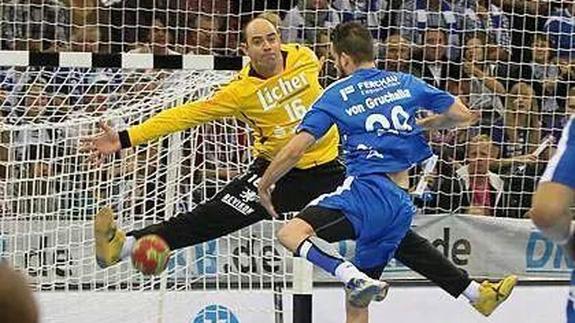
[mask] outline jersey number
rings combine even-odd
[[[372,114],[367,117],[365,123],[365,127],[366,131],[371,132],[376,131],[376,124],[379,124],[383,132],[390,132],[395,134],[399,134],[399,132],[409,132],[413,130],[412,126],[408,123],[410,116],[403,108],[402,106],[397,105],[392,108],[391,113],[391,123],[385,115],[377,113]]]
[[[303,103],[303,99],[296,99],[291,102],[287,103],[284,107],[288,114],[291,122],[301,120],[306,113],[307,111],[306,107]]]

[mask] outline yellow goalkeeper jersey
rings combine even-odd
[[[183,130],[213,120],[226,117],[235,117],[249,124],[254,131],[254,142],[253,151],[255,155],[271,160],[294,135],[295,129],[304,115],[321,93],[322,89],[318,81],[320,64],[314,53],[308,48],[295,44],[283,44],[282,51],[285,61],[284,73],[265,80],[257,77],[249,65],[243,68],[233,81],[221,88],[209,99],[187,103],[161,112],[141,124],[127,129],[131,145],[137,145],[164,135]],[[338,149],[338,134],[335,126],[310,148],[295,167],[305,169],[331,161],[337,157]]]

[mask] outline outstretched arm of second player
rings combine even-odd
[[[457,98],[447,111],[441,114],[438,114],[418,120],[417,124],[425,129],[448,129],[458,127],[466,127],[475,124],[479,119],[479,115],[470,110]]]
[[[316,140],[314,136],[305,131],[301,131],[295,136],[289,142],[276,156],[269,166],[258,184],[258,189],[260,198],[260,202],[272,217],[277,217],[277,214],[273,206],[271,198],[271,192],[274,184],[294,167],[301,158],[305,152]]]

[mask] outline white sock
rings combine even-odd
[[[480,284],[475,281],[472,280],[470,284],[468,286],[463,292],[463,294],[471,303],[475,303],[478,299],[480,295]]]
[[[337,279],[345,284],[347,284],[351,279],[356,278],[365,278],[363,279],[369,278],[366,274],[360,271],[351,263],[347,261],[346,261],[341,264],[335,269],[335,275]]]
[[[134,245],[136,241],[136,239],[132,236],[128,236],[125,241],[122,247],[122,249],[120,255],[120,260],[123,260],[130,257]]]

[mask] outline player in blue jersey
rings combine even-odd
[[[414,207],[407,193],[409,168],[432,156],[432,152],[423,133],[424,128],[450,128],[456,126],[467,126],[475,121],[475,117],[460,101],[449,94],[432,87],[411,75],[382,71],[375,68],[371,35],[366,28],[356,23],[348,23],[337,26],[333,32],[332,49],[338,70],[346,77],[330,85],[307,113],[299,126],[297,135],[280,151],[263,176],[258,187],[262,204],[272,215],[276,215],[271,200],[270,192],[274,184],[295,165],[306,150],[321,138],[333,125],[338,128],[347,166],[347,178],[337,190],[314,200],[295,218],[287,223],[278,233],[279,241],[298,256],[303,257],[336,277],[345,284],[348,293],[347,322],[367,322],[368,315],[367,306],[372,300],[380,301],[386,296],[388,284],[377,280],[409,228],[414,212]],[[356,239],[356,254],[353,263],[345,261],[337,254],[329,251],[326,242]],[[417,121],[414,115],[423,108],[435,112],[433,116]]]
[[[563,130],[557,151],[550,161],[534,195],[529,215],[534,223],[547,238],[564,247],[565,251],[573,258],[575,257],[575,232],[572,223],[573,218],[570,209],[575,200],[575,116],[572,117]],[[572,272],[571,281],[571,289],[567,305],[567,323],[575,323],[575,272]]]

